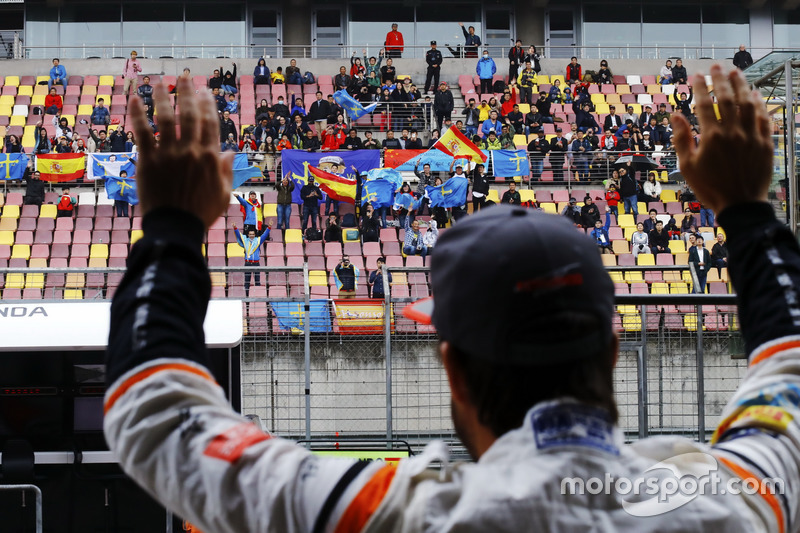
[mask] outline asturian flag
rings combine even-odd
[[[338,90],[333,96],[335,101],[346,110],[351,120],[355,121],[365,115],[373,112],[380,103],[376,102],[366,107],[356,100],[344,90]]]
[[[465,158],[470,158],[474,162],[486,162],[487,156],[471,141],[455,127],[452,127],[447,130],[433,146],[433,147],[454,157]]]
[[[117,201],[123,201],[133,205],[138,205],[138,197],[137,193],[136,180],[132,178],[122,178],[110,176],[105,178],[105,187],[108,198]]]

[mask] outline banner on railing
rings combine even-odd
[[[289,332],[296,334],[301,334],[304,330],[304,304],[301,300],[300,302],[273,302],[270,304],[278,321],[280,331]],[[309,331],[313,333],[316,332],[331,332],[331,322],[328,307],[328,300],[310,300],[309,319]]]
[[[87,155],[87,179],[93,180],[110,177],[119,178],[122,171],[126,172],[128,178],[132,178],[135,174],[136,170],[136,162],[137,154],[134,152],[127,152],[123,153],[91,153]]]
[[[29,160],[27,155],[23,153],[7,153],[5,154],[0,154],[0,179],[9,180],[18,180],[22,179]]]
[[[333,300],[335,320],[335,332],[342,334],[381,334],[384,330],[384,301],[379,299],[338,299]],[[394,313],[390,311],[391,328],[394,329]]]
[[[55,182],[62,182],[73,181],[82,178],[85,174],[85,155],[81,153],[72,154],[68,153],[65,154],[41,154],[36,156],[36,170],[40,172],[42,181]]]
[[[431,164],[431,172],[444,172],[449,170],[453,157],[445,153],[438,150],[386,150],[384,154],[384,166],[400,171],[413,171],[418,162],[418,170],[422,171],[424,164]]]
[[[293,203],[302,203],[300,196],[300,189],[308,183],[308,172],[305,163],[329,173],[342,175],[350,179],[356,179],[356,174],[380,167],[380,150],[360,150],[336,152],[309,152],[302,150],[287,149],[281,152],[283,176],[292,179],[296,185],[293,194]]]

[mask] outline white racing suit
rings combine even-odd
[[[224,532],[563,531],[633,531],[793,532],[800,530],[800,427],[800,324],[796,289],[800,276],[800,250],[791,234],[776,221],[769,205],[751,204],[726,210],[719,219],[728,233],[732,276],[740,297],[740,320],[751,364],[746,379],[725,410],[711,446],[676,437],[651,438],[627,446],[606,412],[565,398],[536,405],[527,413],[523,426],[500,437],[476,464],[450,464],[444,443],[432,442],[421,455],[400,461],[397,466],[316,456],[287,440],[270,437],[232,411],[210,373],[201,329],[211,284],[200,251],[202,226],[186,213],[160,209],[144,219],[144,237],[132,248],[128,272],[114,299],[109,345],[105,432],[126,473],[163,504],[207,533]]]

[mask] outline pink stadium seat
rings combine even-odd
[[[17,231],[34,231],[36,228],[36,219],[32,218],[20,218],[18,224]]]
[[[333,257],[340,258],[343,253],[342,247],[342,243],[325,243],[324,251],[326,257]]]

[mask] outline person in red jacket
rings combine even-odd
[[[45,98],[45,113],[51,115],[60,115],[63,107],[63,100],[61,96],[57,94],[56,88],[51,88],[48,95]]]
[[[621,196],[617,189],[616,184],[610,184],[605,196],[606,201],[609,208],[609,212],[614,215],[616,225],[618,218],[618,204],[621,200]]]
[[[322,151],[337,150],[340,148],[340,141],[338,137],[334,132],[333,125],[328,125],[322,133]]]
[[[77,203],[77,200],[69,194],[70,190],[68,187],[62,187],[62,194],[57,205],[57,217],[72,217],[74,212],[74,207]]]
[[[566,74],[565,78],[567,83],[577,82],[581,82],[583,78],[582,73],[582,69],[581,65],[577,61],[577,57],[573,56],[570,62],[566,68]]]
[[[400,58],[404,49],[404,45],[403,34],[397,30],[398,24],[393,22],[391,31],[387,33],[384,45],[386,51],[385,56],[388,58]]]

